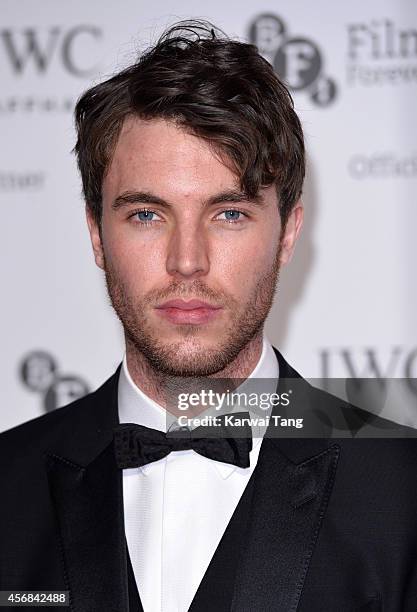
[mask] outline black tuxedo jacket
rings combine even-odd
[[[255,469],[190,607],[190,612],[417,612],[417,439],[388,439],[264,438]],[[142,610],[128,554],[123,520],[122,473],[116,466],[113,449],[112,429],[118,422],[117,395],[118,371],[97,391],[69,405],[0,434],[0,590],[70,590],[70,610],[78,612],[136,612]],[[305,410],[319,410],[326,404],[336,417],[355,423],[355,417],[340,401],[304,382],[277,351],[281,378],[300,378]]]

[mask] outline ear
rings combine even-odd
[[[280,262],[282,264],[287,264],[291,260],[297,239],[302,227],[304,214],[304,208],[300,199],[295,205],[288,218],[282,239],[281,247]]]
[[[104,261],[103,250],[99,227],[89,205],[87,203],[86,208],[86,215],[89,232],[95,259],[96,265],[102,269],[104,269]]]

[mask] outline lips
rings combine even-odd
[[[202,324],[208,322],[218,315],[222,308],[197,299],[187,301],[180,299],[174,299],[166,302],[155,308],[158,314],[169,321],[176,324]]]
[[[187,301],[179,299],[175,299],[166,302],[157,308],[175,308],[183,310],[191,310],[203,308],[218,309],[221,307],[211,305],[207,303],[200,300],[194,299]]]

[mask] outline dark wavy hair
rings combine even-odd
[[[208,141],[220,155],[230,161],[240,180],[241,189],[251,197],[255,196],[261,187],[276,183],[282,222],[285,226],[289,214],[301,194],[305,170],[305,156],[302,127],[294,109],[292,97],[269,63],[260,55],[256,46],[231,39],[208,22],[192,20],[176,23],[164,33],[156,44],[139,57],[137,62],[105,81],[87,90],[78,100],[75,111],[77,138],[75,148],[85,199],[100,226],[102,211],[102,182],[110,163],[124,120],[132,115],[145,119],[162,118],[173,121],[191,133]]]

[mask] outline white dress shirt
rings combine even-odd
[[[138,468],[131,468],[123,470],[123,487],[125,530],[130,557],[144,612],[187,612],[200,583],[256,465],[262,442],[262,430],[252,428],[253,438],[253,447],[250,453],[250,468],[242,468],[203,457],[192,450],[171,452],[167,457]],[[121,369],[118,390],[119,423],[135,423],[163,431],[167,431],[167,413],[165,409],[144,394],[134,383],[129,373],[125,355]],[[258,363],[249,378],[270,379],[271,392],[275,391],[279,372],[277,359],[270,343],[264,337],[262,353]]]

